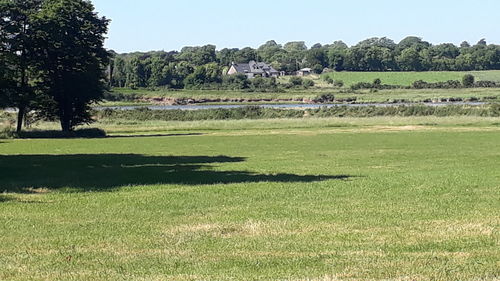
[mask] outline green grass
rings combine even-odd
[[[136,124],[127,129],[134,132],[151,129],[166,136],[63,140],[0,140],[0,189],[7,191],[0,198],[0,280],[388,280],[495,280],[499,278],[500,172],[496,167],[500,161],[500,119],[471,117],[435,118],[415,118],[331,119],[186,122]],[[125,128],[115,124],[105,128],[113,134],[124,134]]]
[[[335,80],[340,80],[344,81],[345,85],[349,86],[359,82],[372,82],[377,78],[381,79],[383,84],[409,86],[414,82],[420,80],[428,82],[441,82],[451,80],[457,80],[461,81],[465,74],[473,74],[477,80],[483,80],[500,82],[500,71],[482,71],[460,72],[440,71],[442,72],[433,71],[431,72],[335,72],[327,74]]]
[[[288,100],[283,102],[286,103],[293,103],[297,101],[311,100],[323,94],[332,94],[338,99],[344,99],[355,98],[357,102],[361,103],[382,102],[390,102],[403,99],[409,102],[420,102],[427,100],[438,101],[442,99],[455,98],[460,98],[464,99],[475,98],[482,100],[500,99],[500,89],[490,88],[456,89],[405,89],[383,90],[376,92],[371,92],[367,90],[352,92],[346,92],[338,89],[320,88],[307,90],[282,93],[250,93],[227,91],[154,91],[142,90],[116,89],[115,91],[125,93],[133,93],[149,97],[178,98],[213,99],[228,99],[228,101],[214,103],[216,104],[258,104],[283,103],[278,101],[281,99]],[[231,102],[230,99],[266,99],[269,101],[253,102]],[[103,104],[106,105],[134,105],[127,102],[127,104]],[[294,98],[293,102],[287,101]]]

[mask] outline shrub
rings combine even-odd
[[[316,103],[327,103],[334,102],[335,100],[335,96],[332,94],[325,94],[318,96],[312,100]]]
[[[451,89],[462,88],[462,83],[459,81],[453,80],[449,80],[445,82],[443,82],[429,83],[422,80],[419,80],[412,83],[412,88],[419,89]]]
[[[223,76],[222,81],[222,88],[233,90],[249,89],[251,83],[250,82],[246,76],[247,75],[241,74],[238,74],[234,75],[227,75]]]
[[[6,128],[4,128],[0,129],[0,139],[11,139],[16,137],[17,135],[15,131],[12,128],[8,127]]]
[[[334,84],[335,81],[331,77],[327,75],[328,76],[324,76],[323,79],[327,84]]]
[[[105,92],[103,97],[104,99],[105,100],[114,102],[119,101],[125,101],[130,102],[135,101],[139,99],[139,96],[136,94],[125,94],[117,92]]]
[[[351,85],[351,89],[353,90],[368,89],[369,89],[373,88],[373,84],[365,82],[358,82],[358,83]]]
[[[344,82],[341,80],[335,80],[333,84],[335,84],[333,85],[340,88],[344,86]]]
[[[500,83],[492,81],[476,81],[474,85],[475,87],[484,88],[500,88]]]
[[[321,74],[323,71],[324,67],[320,64],[317,64],[312,67],[312,71],[316,74]]]
[[[302,83],[302,85],[306,88],[314,87],[315,85],[314,81],[313,81],[309,79],[304,79]]]
[[[468,88],[470,87],[474,87],[475,81],[475,77],[471,74],[467,74],[463,76],[462,80],[462,84],[463,86]]]
[[[292,76],[289,81],[293,86],[301,86],[303,84],[303,80],[302,77],[294,76]]]

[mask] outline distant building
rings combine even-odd
[[[297,71],[297,76],[307,76],[312,74],[312,69],[310,68],[304,68]]]
[[[261,77],[278,77],[283,73],[278,71],[268,64],[263,62],[250,61],[249,63],[232,63],[231,67],[227,73],[228,75],[241,74],[245,74],[248,78]]]

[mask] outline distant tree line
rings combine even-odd
[[[0,108],[11,107],[18,109],[17,132],[21,131],[24,119],[27,114],[35,111],[40,118],[59,120],[63,131],[70,131],[79,125],[91,122],[90,104],[101,99],[106,86],[105,70],[109,63],[109,54],[103,46],[109,20],[97,16],[91,3],[84,0],[0,0]]]
[[[328,45],[315,44],[309,49],[304,42],[291,42],[281,45],[271,40],[256,49],[250,48],[216,50],[216,46],[210,45],[198,47],[185,47],[180,52],[174,51],[167,52],[161,51],[142,53],[114,54],[109,72],[111,87],[164,87],[178,89],[214,84],[222,85],[231,88],[238,87],[243,88],[248,86],[243,78],[237,79],[225,78],[223,74],[233,62],[244,63],[252,60],[269,62],[277,70],[292,73],[304,67],[312,68],[315,73],[321,73],[326,69],[334,71],[455,71],[496,70],[500,69],[500,45],[489,44],[483,39],[474,45],[464,42],[459,46],[452,44],[433,45],[417,37],[408,37],[397,43],[389,38],[370,38],[350,47],[340,40]]]

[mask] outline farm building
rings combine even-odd
[[[297,76],[307,76],[311,74],[312,74],[312,69],[310,68],[304,68],[297,71]]]
[[[232,63],[231,67],[227,73],[228,75],[241,74],[245,74],[248,78],[261,77],[279,77],[282,73],[278,71],[268,64],[263,62],[250,61],[249,63]]]

